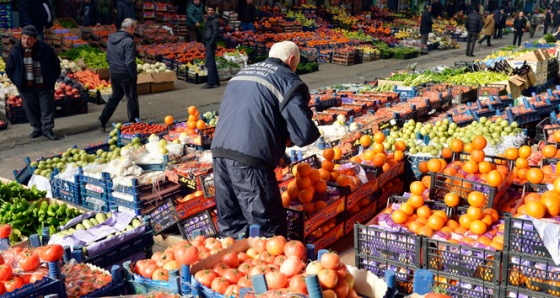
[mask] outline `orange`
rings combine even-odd
[[[482,218],[483,216],[482,208],[478,208],[474,207],[470,206],[472,207],[468,207],[466,215],[472,220],[478,220]]]
[[[298,174],[303,177],[308,177],[311,172],[312,169],[310,165],[304,162],[303,162],[297,165],[297,174]]]
[[[471,160],[464,163],[462,169],[463,171],[470,174],[474,174],[478,173],[478,163],[474,161]]]
[[[482,174],[486,174],[492,170],[493,168],[492,164],[490,162],[486,161],[483,161],[478,164],[479,168],[479,172]]]
[[[519,206],[516,211],[516,214],[524,215],[526,214],[525,205],[526,204],[523,204]]]
[[[486,147],[487,143],[487,141],[485,137],[480,135],[475,137],[474,137],[472,141],[473,149],[477,149],[482,150]]]
[[[537,219],[543,218],[547,210],[545,205],[539,201],[532,201],[534,202],[529,202],[525,204],[525,211],[527,215],[533,217]]]
[[[546,207],[548,215],[551,216],[558,216],[560,213],[560,196],[552,191],[548,191],[550,192],[543,193],[541,197],[541,203]]]
[[[483,214],[482,218],[481,220],[485,223],[486,223],[487,226],[491,226],[493,222],[493,219],[491,215],[487,214]]]
[[[458,227],[460,227],[459,223],[456,221],[452,219],[451,219],[446,222],[445,226],[449,227],[454,230]]]
[[[483,207],[486,201],[486,198],[484,194],[478,191],[473,191],[469,193],[467,199],[469,203],[469,205],[476,208],[480,208]]]
[[[296,186],[301,190],[310,187],[312,184],[310,179],[308,178],[310,177],[297,177],[296,180]]]
[[[288,208],[290,204],[291,199],[290,198],[287,192],[284,192],[281,194],[282,204],[284,208]]]
[[[333,171],[332,173],[331,171],[330,180],[331,181],[336,182],[341,173],[338,171]]]
[[[361,146],[366,147],[368,147],[371,143],[371,139],[369,135],[364,135],[360,137],[360,142]]]
[[[439,216],[437,215],[431,215],[428,219],[427,224],[431,229],[435,231],[439,231],[444,225],[445,224],[445,220]]]
[[[427,226],[423,226],[423,227],[419,229],[418,234],[418,235],[422,235],[428,237],[432,237],[434,230]]]
[[[418,234],[419,230],[423,227],[424,227],[424,224],[417,221],[412,221],[414,222],[409,223],[408,227],[410,231],[415,232],[413,233]]]
[[[547,158],[553,158],[555,157],[557,153],[557,149],[555,145],[545,145],[541,150],[544,157]]]
[[[435,159],[430,159],[428,162],[428,170],[431,172],[437,173],[438,172],[441,170],[442,166],[441,162],[437,159],[433,158]]]
[[[414,212],[414,208],[410,203],[406,202],[404,204],[403,202],[399,208],[399,210],[401,210],[408,216],[412,215]]]
[[[475,234],[477,235],[481,235],[485,233],[487,229],[487,224],[480,220],[475,220],[471,222],[470,227],[470,231]]]
[[[445,222],[446,221],[448,220],[448,217],[444,210],[437,210],[433,212],[433,215],[437,215],[442,218],[443,218]]]
[[[320,170],[315,169],[311,169],[309,176],[310,179],[313,184],[321,179],[321,175],[319,171]]]
[[[432,212],[431,210],[428,206],[424,205],[416,209],[416,214],[420,217],[428,218],[431,216]]]
[[[206,128],[206,123],[205,121],[200,119],[196,123],[196,127],[198,130],[202,130]]]
[[[372,150],[376,153],[384,153],[385,149],[383,145],[384,144],[378,143],[374,143],[372,147]]]
[[[313,194],[308,188],[300,190],[298,197],[300,202],[304,203],[308,203],[312,201],[313,199]]]
[[[515,148],[508,148],[507,150],[506,148],[505,154],[506,158],[510,160],[516,160],[519,156],[518,150]]]
[[[477,241],[478,242],[482,244],[487,246],[491,244],[492,240],[489,238],[485,236],[481,236],[476,239]]]
[[[475,149],[471,151],[470,156],[470,160],[479,163],[484,161],[485,155],[484,151],[480,149]]]
[[[518,168],[517,175],[519,179],[524,180],[528,177],[527,176],[528,169],[526,168]]]
[[[336,181],[339,186],[344,187],[349,186],[351,182],[350,178],[346,175],[344,174],[342,174],[338,176]]]
[[[374,166],[378,167],[382,167],[385,163],[386,162],[386,158],[385,154],[381,153],[376,153],[372,160]]]
[[[362,153],[362,158],[365,160],[372,161],[376,153],[371,149],[369,150],[367,150]]]
[[[452,140],[450,148],[453,150],[451,151],[458,153],[462,151],[463,149],[464,144],[462,140],[458,139],[453,139],[455,140]]]
[[[374,141],[375,142],[379,144],[383,143],[383,141],[384,141],[386,137],[385,134],[379,131],[375,133],[373,137]]]
[[[470,229],[470,225],[472,221],[471,217],[470,219],[466,214],[464,214],[459,217],[459,221],[460,227],[464,228],[465,229]]]
[[[515,166],[521,169],[524,168],[528,168],[529,166],[528,160],[527,159],[523,157],[519,157],[515,162]]]
[[[196,121],[187,121],[187,126],[189,129],[193,129],[196,128]]]
[[[553,190],[558,193],[560,193],[560,177],[559,177],[555,179],[553,185]]]
[[[404,152],[405,151],[407,147],[406,143],[402,140],[397,140],[394,145],[396,150],[399,150]]]
[[[188,109],[188,113],[189,115],[193,115],[197,113],[198,111],[196,107],[197,106],[189,106]]]
[[[414,208],[418,208],[424,205],[424,198],[420,195],[416,195],[412,194],[409,198],[408,201]]]
[[[534,184],[539,184],[543,181],[544,177],[544,174],[541,169],[537,168],[530,168],[527,172],[527,180],[530,182]]]
[[[492,219],[492,222],[497,222],[499,219],[499,215],[497,211],[495,209],[491,208],[487,208],[483,210],[483,214],[486,215],[490,215]]]
[[[463,152],[469,153],[473,150],[475,149],[472,143],[469,143],[465,145],[463,150],[465,151]]]
[[[553,137],[556,143],[560,143],[560,130],[558,130],[554,132]]]
[[[495,170],[492,170],[487,174],[486,179],[487,184],[493,187],[497,187],[501,185],[503,180],[503,176],[502,175],[499,171]]]
[[[334,158],[335,153],[333,149],[331,148],[325,148],[323,151],[323,157],[327,160],[332,161]]]
[[[326,169],[320,168],[322,169],[319,169],[320,178],[323,180],[328,181],[330,180],[331,175],[330,171],[324,170]]]
[[[394,210],[391,215],[391,217],[395,223],[400,224],[404,223],[406,221],[407,217],[406,213],[404,211],[400,210]]]
[[[532,154],[532,150],[530,146],[525,145],[519,148],[519,156],[522,158],[526,158],[526,159]]]
[[[165,116],[164,119],[164,123],[168,125],[170,125],[174,123],[174,119],[173,116],[169,115],[167,116]]]
[[[424,161],[420,161],[422,162],[419,162],[418,166],[418,170],[422,173],[424,174],[428,172],[429,171],[428,166],[428,162]]]
[[[335,164],[332,161],[328,160],[324,160],[321,164],[322,169],[326,170],[324,171],[332,172],[334,169]]]
[[[492,247],[495,249],[500,251],[503,250],[503,243],[499,243],[494,241],[492,241],[490,245]]]
[[[430,188],[431,182],[431,176],[427,175],[423,177],[422,177],[421,181],[423,184],[427,189]]]
[[[400,161],[404,159],[404,155],[403,151],[399,150],[395,150],[397,151],[394,151],[394,155],[393,159],[396,161]]]
[[[447,167],[443,170],[443,174],[447,175],[448,176],[453,176],[457,174],[457,170],[453,167]]]
[[[422,182],[418,181],[415,181],[410,184],[410,192],[413,194],[418,195],[422,195],[426,188]]]
[[[317,193],[325,193],[327,189],[327,183],[323,180],[319,180],[314,183],[313,182],[313,187]]]
[[[447,206],[451,207],[455,207],[459,205],[460,201],[460,197],[455,193],[447,193],[444,197],[444,201]]]
[[[444,158],[451,158],[453,154],[453,151],[449,148],[443,148],[441,151],[441,156]]]
[[[326,202],[322,201],[318,201],[314,203],[313,202],[314,210],[317,212],[323,209],[329,205]]]
[[[287,193],[290,199],[293,200],[297,200],[299,196],[299,190],[296,186],[292,186],[288,188]]]
[[[340,148],[336,147],[334,149],[333,147],[334,153],[334,160],[339,160],[342,156],[342,150]]]

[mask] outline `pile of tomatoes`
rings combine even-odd
[[[167,130],[165,125],[157,124],[152,124],[146,123],[140,122],[142,123],[130,123],[122,126],[121,129],[121,134],[132,135],[138,134],[145,135],[158,134],[163,132]]]
[[[12,292],[28,284],[32,284],[37,281],[42,280],[44,276],[48,274],[48,270],[46,266],[41,266],[41,261],[50,262],[55,262],[60,260],[63,255],[63,247],[59,245],[48,245],[33,249],[23,249],[18,247],[14,247],[0,253],[0,295],[8,292]]]
[[[231,246],[234,242],[234,238],[228,237],[219,240],[215,238],[207,238],[203,236],[198,236],[192,241],[184,240],[168,248],[163,252],[156,252],[152,255],[151,259],[141,260],[135,263],[134,268],[134,273],[146,278],[158,281],[167,281],[169,276],[168,270],[179,270],[182,265],[191,265],[216,253]]]
[[[264,274],[269,291],[273,290],[277,293],[298,293],[307,294],[305,279],[306,275],[316,274],[322,287],[324,296],[341,298],[350,297],[358,297],[354,289],[354,278],[348,271],[346,265],[340,262],[339,256],[334,252],[328,252],[322,255],[320,260],[310,262],[307,266],[305,265],[306,255],[305,245],[299,241],[287,241],[283,236],[276,236],[271,238],[249,238],[250,247],[244,252],[228,252],[223,256],[221,261],[210,268],[196,272],[194,276],[198,282],[216,292],[228,296],[239,297],[241,288],[252,287],[252,276],[260,274]]]
[[[65,286],[67,290],[67,294],[69,298],[85,296],[86,295],[102,288],[112,282],[112,275],[107,271],[89,264],[79,263],[77,264],[65,264],[62,268],[62,274],[65,275]]]

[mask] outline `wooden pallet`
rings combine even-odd
[[[347,66],[354,65],[355,63],[354,57],[343,57],[345,58],[337,57],[333,56],[332,61],[333,64],[335,64]]]

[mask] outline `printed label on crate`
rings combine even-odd
[[[215,200],[206,198],[204,196],[200,196],[191,200],[181,203],[176,204],[175,207],[177,213],[180,219],[184,219],[195,214],[213,207],[216,205]]]
[[[333,218],[337,215],[345,210],[345,202],[344,198],[340,198],[329,206],[323,209],[315,214],[304,222],[304,237],[306,237],[323,224],[328,220]]]
[[[172,202],[171,199],[168,199],[149,213],[148,215],[150,219],[151,224],[154,231],[154,234],[158,234],[168,228],[175,224],[180,220],[178,215]]]
[[[398,126],[396,119],[391,119],[387,121],[383,121],[378,124],[378,127],[380,131],[387,129],[394,131],[398,130],[399,127]]]
[[[326,234],[324,234],[321,238],[316,241],[312,243],[315,247],[316,252],[317,251],[321,249],[325,248],[332,244],[344,236],[344,223],[341,223]]]
[[[349,219],[345,221],[345,234],[349,234],[353,232],[355,223],[359,223],[362,224],[366,222],[374,216],[377,210],[377,201],[375,200],[371,203],[362,210],[360,211]]]
[[[353,207],[357,202],[366,197],[370,195],[374,192],[378,190],[379,186],[378,179],[374,179],[366,183],[355,189],[356,190],[348,195],[347,196],[346,203],[347,209],[349,209]]]
[[[195,230],[199,230],[201,235],[203,235],[207,237],[211,237],[217,234],[212,217],[208,211],[204,211],[200,213],[193,216],[182,221],[178,224],[180,231],[184,239],[188,240],[192,240],[195,235],[193,235]]]
[[[197,190],[197,184],[195,179],[191,179],[189,178],[184,176],[180,176],[178,180],[179,183],[184,186],[193,190]]]

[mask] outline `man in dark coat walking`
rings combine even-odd
[[[521,42],[523,34],[523,30],[526,28],[527,24],[527,20],[524,15],[525,14],[521,11],[520,11],[514,21],[513,28],[513,33],[514,37],[513,41],[513,45],[521,46]]]
[[[58,58],[54,51],[49,45],[38,39],[38,30],[32,25],[23,27],[21,39],[11,49],[6,62],[6,73],[13,84],[17,87],[23,102],[23,106],[30,124],[33,128],[33,132],[28,136],[31,138],[36,138],[42,135],[51,140],[56,140],[59,138],[53,133],[54,123],[54,88],[56,81],[61,73],[60,63]]]
[[[502,15],[501,11],[500,10],[496,10],[494,13],[494,23],[495,27],[493,35],[493,39],[497,39],[499,35],[499,32],[501,27],[500,23]]]
[[[553,30],[551,31],[556,32],[560,26],[560,9],[558,9],[554,14],[552,22]]]
[[[427,47],[427,43],[428,41],[429,35],[432,31],[432,27],[433,23],[431,12],[431,6],[426,6],[424,12],[421,17],[420,31],[421,37],[421,43],[422,45]]]
[[[127,96],[127,110],[129,122],[135,122],[139,116],[139,107],[137,91],[137,68],[136,59],[137,55],[136,46],[132,37],[134,34],[137,24],[136,20],[128,18],[123,21],[120,30],[108,36],[107,51],[106,59],[109,65],[111,80],[112,91],[113,93],[104,108],[98,120],[100,125],[100,131],[105,132],[106,125],[123,97]]]
[[[552,24],[552,15],[551,8],[548,8],[546,12],[545,11],[544,24],[544,29],[543,34],[546,35],[548,31],[548,29]]]
[[[217,48],[217,41],[219,33],[219,16],[215,10],[215,6],[208,6],[207,11],[208,16],[202,33],[202,42],[205,47],[205,66],[207,70],[207,75],[208,79],[207,84],[202,87],[204,89],[216,88],[216,87],[220,86],[220,82],[216,64],[215,56]]]
[[[123,21],[128,18],[132,19],[136,19],[136,13],[134,3],[130,0],[118,0],[117,5],[117,12],[116,25],[117,29],[120,29]]]
[[[467,39],[466,56],[474,57],[474,50],[475,44],[478,38],[478,36],[482,29],[484,24],[481,16],[476,8],[471,8],[466,21],[465,26],[468,33]]]

